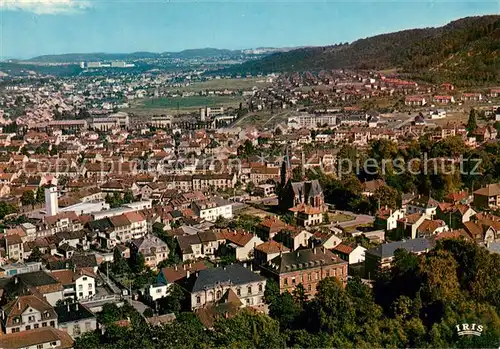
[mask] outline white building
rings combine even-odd
[[[58,199],[57,194],[58,196],[57,187],[55,186],[48,186],[45,190],[45,198],[46,216],[53,216],[57,214],[58,212]]]
[[[193,202],[192,208],[195,214],[199,217],[208,221],[215,222],[217,218],[221,216],[227,219],[233,219],[232,208],[232,204],[228,201],[221,199],[215,198],[212,200],[206,200]]]

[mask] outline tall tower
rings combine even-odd
[[[46,216],[53,216],[57,214],[58,212],[58,200],[57,187],[53,185],[50,185],[45,188],[45,200],[46,212]]]
[[[290,159],[289,150],[288,146],[287,145],[285,152],[285,153],[282,164],[281,171],[281,185],[284,187],[291,178],[292,176],[292,171]]]

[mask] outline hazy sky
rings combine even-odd
[[[228,0],[224,1],[152,0],[105,0],[101,1],[67,0],[0,0],[0,58],[27,58],[43,54],[93,52],[105,52],[118,53],[140,51],[159,52],[208,47],[236,49],[264,46],[281,47],[316,45],[324,45],[355,40],[377,34],[418,27],[440,26],[452,20],[471,15],[500,14],[500,0],[490,1],[417,0],[369,1],[358,0],[342,1],[329,0],[319,1],[283,1],[277,0],[253,1]]]

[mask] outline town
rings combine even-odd
[[[366,69],[334,69],[317,72],[233,74],[198,68],[199,61],[179,59],[183,69],[174,72],[160,69],[137,73],[129,72],[141,61],[81,62],[82,73],[74,76],[57,76],[34,71],[27,75],[6,71],[0,78],[0,288],[1,323],[0,348],[243,347],[397,347],[496,346],[500,337],[498,268],[500,264],[500,86],[464,86],[450,82],[432,83],[413,79],[404,74]],[[484,336],[456,334],[466,322],[479,325]]]

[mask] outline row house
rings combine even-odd
[[[437,95],[433,97],[433,101],[436,103],[441,104],[450,104],[455,102],[455,100],[453,96],[447,95]]]
[[[87,227],[91,232],[96,234],[96,237],[102,247],[110,249],[114,248],[116,244],[128,242],[133,239],[137,239],[145,235],[148,231],[148,225],[146,220],[140,213],[131,211],[120,215],[95,220],[88,223]]]
[[[477,102],[482,100],[483,98],[482,94],[480,93],[463,93],[461,97],[461,100],[465,102],[471,102],[469,101]]]
[[[203,232],[198,232],[192,235],[182,235],[176,237],[182,257],[182,261],[192,261],[201,258],[206,258],[213,259],[217,250],[221,244],[225,243],[225,239],[212,231],[201,231]]]
[[[405,99],[405,105],[408,106],[424,106],[426,103],[426,98],[423,96],[407,96]]]

